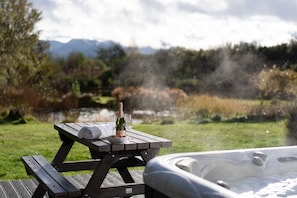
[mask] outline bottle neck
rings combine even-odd
[[[118,117],[123,118],[124,117],[123,104],[124,103],[120,102],[118,108],[119,113],[118,111]]]

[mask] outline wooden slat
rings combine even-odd
[[[0,182],[0,198],[31,198],[33,193],[37,186],[38,182],[34,179],[25,179],[21,180],[1,181]],[[78,188],[84,188],[89,180],[91,175],[87,174],[72,176],[67,176],[65,177]],[[105,187],[121,185],[123,182],[121,176],[116,172],[112,172],[107,175],[106,179],[102,185],[102,187]],[[131,173],[137,184],[138,183],[143,183],[142,175],[143,171],[138,170],[136,171],[132,171]],[[144,195],[137,195],[130,197],[133,198],[144,198]],[[48,198],[47,194],[43,197]],[[16,190],[11,190],[14,188]],[[15,184],[18,183],[20,184]]]
[[[148,142],[138,138],[138,136],[135,136],[135,135],[128,132],[126,132],[127,136],[129,137],[129,141],[136,144],[137,145],[137,149],[140,150],[147,149],[149,148],[149,144]]]
[[[13,187],[15,191],[16,191],[19,196],[20,197],[24,197],[32,195],[26,190],[26,188],[20,180],[13,180],[15,181],[10,181],[10,183]]]
[[[105,138],[101,138],[100,141],[102,141],[110,145],[111,149],[111,151],[121,151],[125,149],[124,144],[114,144],[110,143],[107,139],[107,137],[103,137]]]
[[[147,145],[147,144],[142,141],[138,142],[140,141],[128,141],[126,142],[124,143],[126,144],[116,144],[112,145],[112,151],[116,151],[125,150],[129,151],[130,150],[144,149],[148,148]],[[103,124],[100,122],[96,122],[94,123],[90,123],[93,124]],[[88,124],[90,124],[89,122]]]
[[[35,179],[23,179],[23,180],[1,181],[0,182],[0,198],[17,198],[18,196],[21,198],[31,198],[32,194],[36,188],[38,183]],[[89,174],[84,174],[82,175],[71,176],[67,176],[65,177],[78,188],[84,188],[89,180],[90,176]],[[107,175],[106,179],[101,187],[105,187],[121,185],[123,182],[121,176],[116,172],[112,172]],[[138,183],[143,183],[142,175],[143,171],[142,170],[138,170],[136,171],[131,171],[131,173],[137,184]],[[137,195],[130,197],[133,198],[144,198],[144,195]],[[43,197],[48,198],[47,194]],[[14,185],[15,183],[19,183],[19,185]],[[16,190],[11,190],[14,188]],[[13,187],[10,185],[13,184]]]
[[[82,139],[77,138],[82,141],[79,141],[83,143],[86,142],[90,142],[97,147],[94,149],[101,152],[108,152],[112,150],[111,144],[107,141],[104,141],[100,139],[92,139],[94,140]],[[65,124],[73,128],[77,131],[77,135],[78,137],[78,132],[80,131],[82,127],[90,125],[94,125],[94,123],[67,123]],[[114,148],[115,150],[119,148]],[[85,144],[88,145],[89,147],[89,144]],[[92,148],[91,146],[90,148]]]
[[[129,141],[125,142],[125,143],[124,147],[125,145],[125,150],[129,151],[132,150],[137,150],[138,146],[137,148],[137,143],[136,142]]]
[[[56,129],[61,133],[66,136],[87,146],[90,148],[99,152],[109,152],[111,149],[110,144],[107,143],[103,141],[97,140],[92,140],[82,139],[78,138],[78,133],[79,131],[82,127],[74,123],[68,123],[64,124],[55,124],[55,129]]]
[[[68,196],[71,197],[77,197],[81,195],[81,193],[79,189],[78,189],[74,186],[66,179],[51,166],[44,158],[45,157],[39,156],[32,156],[48,174],[49,175],[68,192]]]
[[[140,142],[145,143],[147,144],[147,148],[160,148],[161,146],[161,142],[151,139],[145,137],[134,132],[128,131],[127,130],[127,134],[130,138],[131,136],[131,141],[136,141]]]
[[[49,177],[48,178],[48,173],[39,166],[39,165],[32,156],[26,156],[21,158],[23,160],[26,167],[30,172],[31,170],[31,174],[33,174],[38,181],[43,184],[43,187],[47,189],[47,191],[51,192],[54,194],[52,195],[63,196],[67,196],[67,194],[63,188],[59,185],[56,185],[56,181],[53,178]]]
[[[74,186],[66,179],[55,170],[42,156],[24,156],[26,157],[22,157],[22,159],[26,167],[35,177],[43,187],[44,188],[54,197],[68,196],[69,197],[80,197],[81,195],[80,189],[78,189]]]
[[[101,138],[95,141],[101,141],[105,143],[110,145],[111,151],[120,151],[125,150],[125,145],[123,144],[112,144],[108,141],[106,137],[102,138]],[[96,123],[76,123],[77,126],[76,127],[77,130],[79,131],[82,127],[90,125],[90,126],[94,125],[98,125],[102,124],[102,122],[100,123],[94,122]]]
[[[63,132],[63,135],[68,136],[72,137],[70,138],[73,139],[77,139],[78,137],[78,131],[74,128],[70,126],[69,126],[66,124],[56,124],[55,123],[54,128],[60,132]]]
[[[91,125],[91,123],[65,123],[67,124],[56,124],[55,126],[56,130],[63,129],[63,133],[67,133],[68,131],[72,134],[75,134],[75,140],[76,140],[90,147],[91,148],[100,152],[119,151],[124,150],[128,150],[145,149],[149,148],[149,143],[140,139],[133,139],[133,136],[132,138],[133,140],[126,144],[112,144],[104,138],[103,139],[93,140],[79,139],[77,136],[78,132],[82,127],[87,125]],[[85,143],[89,141],[92,145]],[[93,124],[101,124],[99,123],[92,123]]]
[[[142,194],[144,191],[144,184],[123,184],[120,186],[115,186],[106,188],[102,188],[100,191],[100,195],[103,197],[118,197],[123,195],[130,196],[133,194]]]
[[[156,141],[161,142],[162,146],[161,144],[161,147],[171,147],[172,145],[172,141],[165,138],[160,137],[149,134],[139,131],[132,129],[130,129],[129,132],[134,133],[135,133],[146,138],[152,139],[150,140],[152,141]]]
[[[18,194],[18,192],[14,190],[12,186],[11,185],[10,181],[7,182],[3,183],[2,183],[0,187],[0,197],[3,198],[18,197],[19,197]]]
[[[60,167],[59,168],[59,172],[77,171],[86,170],[93,170],[97,167],[100,162],[101,161],[95,160],[84,160],[80,161],[74,161],[64,162],[62,166]]]
[[[59,132],[63,134],[76,141],[78,141],[92,149],[99,152],[120,151],[125,150],[129,151],[130,150],[140,150],[147,149],[151,148],[152,149],[164,147],[172,147],[172,141],[164,138],[159,137],[138,131],[130,128],[127,132],[127,136],[129,137],[130,141],[124,144],[112,144],[105,138],[93,140],[81,139],[78,138],[78,132],[82,127],[88,125],[101,124],[103,123],[98,123],[76,123],[56,124],[55,129],[59,130]]]

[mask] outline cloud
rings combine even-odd
[[[273,16],[278,18],[281,20],[285,20],[296,21],[297,17],[296,9],[297,5],[297,1],[296,0],[288,1],[285,2],[281,0],[263,0],[255,2],[256,1],[244,0],[229,0],[229,4],[228,8],[223,14],[242,18],[243,17],[264,16]]]
[[[176,1],[176,6],[177,4],[178,9],[182,10],[186,12],[192,12],[208,14],[216,13],[222,11],[226,9],[228,5],[226,1],[210,0],[197,0],[199,1],[192,0],[189,0],[185,1]]]
[[[72,38],[81,38],[101,40],[113,40],[121,43],[125,45],[135,44],[139,46],[143,46],[162,47],[163,42],[173,46],[179,46],[196,49],[213,47],[232,42],[237,43],[241,41],[259,43],[264,45],[268,45],[286,42],[292,38],[296,31],[296,23],[297,15],[295,11],[297,7],[297,0],[291,0],[284,3],[283,0],[263,0],[259,1],[243,0],[129,0],[124,1],[112,0],[42,0],[30,0],[36,8],[41,10],[43,14],[43,19],[36,27],[42,31],[41,37],[44,39],[66,41]]]

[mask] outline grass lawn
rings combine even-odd
[[[209,151],[214,150],[223,150],[232,149],[249,148],[266,147],[285,146],[285,122],[266,122],[264,123],[217,123],[199,124],[180,123],[172,125],[140,125],[136,127],[139,130],[169,139],[173,141],[173,147],[169,148],[161,149],[160,154],[161,155],[172,153],[189,152]]]
[[[134,128],[139,130],[172,140],[174,147],[161,149],[159,155],[174,153],[184,152],[231,149],[244,148],[285,146],[285,122],[281,122],[251,123],[212,123],[199,125],[197,124],[190,124],[186,122],[182,122],[170,125],[161,125],[157,123],[153,124],[143,124],[135,125]],[[28,178],[21,160],[21,156],[41,154],[48,160],[52,160],[61,143],[57,131],[53,128],[53,124],[43,123],[32,123],[30,124],[21,124],[17,125],[5,124],[0,126],[0,180],[11,180],[15,179]],[[70,154],[69,159],[73,160],[90,157],[87,148],[79,144],[75,144],[73,149]]]

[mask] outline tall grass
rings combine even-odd
[[[206,115],[219,114],[225,116],[242,115],[246,115],[252,108],[255,104],[255,102],[253,101],[242,100],[225,98],[221,98],[217,96],[203,95],[197,95],[193,96],[190,96],[181,102],[179,104],[183,111],[189,113],[187,114],[192,115],[196,113],[200,113]]]
[[[222,98],[217,96],[203,95],[194,95],[178,101],[178,106],[180,111],[184,118],[206,117],[211,117],[217,115],[223,118],[228,119],[238,117],[258,116],[259,117],[263,116],[271,118],[272,117],[281,117],[285,114],[286,108],[286,102],[275,100],[271,101],[255,100],[244,100],[228,98]]]

